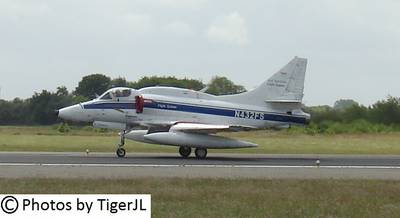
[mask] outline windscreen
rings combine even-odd
[[[104,94],[100,97],[100,99],[105,100],[112,99],[110,92],[108,92]]]
[[[114,94],[114,96],[118,98],[119,97],[129,97],[131,94],[131,90],[129,89],[123,89],[121,90],[115,90],[113,94]]]

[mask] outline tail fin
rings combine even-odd
[[[306,69],[307,63],[307,59],[295,57],[289,63],[276,73],[269,79],[261,84],[260,86],[253,90],[240,94],[236,95],[220,96],[221,100],[223,100],[246,104],[258,105],[263,106],[267,103],[290,103],[301,104],[303,96],[305,76]]]
[[[301,102],[303,97],[304,86],[306,67],[307,63],[307,59],[306,59],[296,57],[291,61],[284,67],[278,72],[260,86],[255,91],[259,90],[261,92],[265,91],[265,101],[270,102]]]

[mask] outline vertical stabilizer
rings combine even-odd
[[[296,57],[289,62],[289,63],[267,80],[255,89],[248,92],[243,93],[235,95],[220,96],[219,98],[222,100],[230,101],[244,104],[263,105],[267,103],[288,103],[301,104],[303,96],[305,76],[306,69],[307,63],[307,59],[303,58]]]
[[[265,89],[265,101],[280,101],[297,102],[301,102],[303,97],[304,86],[306,67],[307,63],[307,59],[306,59],[296,57],[291,61],[284,67],[275,74],[254,91],[256,91],[263,92]]]

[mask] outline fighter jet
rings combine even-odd
[[[124,157],[126,153],[124,146],[126,138],[136,141],[152,144],[175,146],[179,147],[179,153],[184,158],[189,157],[194,148],[196,158],[205,159],[207,155],[207,149],[246,148],[258,146],[253,143],[221,136],[215,133],[226,131],[239,131],[269,128],[284,128],[293,125],[307,125],[311,116],[301,110],[307,59],[295,57],[289,63],[267,80],[253,90],[238,94],[217,96],[194,90],[170,87],[148,87],[137,90],[123,87],[113,88],[93,100],[57,110],[57,115],[64,120],[84,122],[93,122],[94,127],[120,130],[120,141],[117,147],[116,153],[118,157]]]

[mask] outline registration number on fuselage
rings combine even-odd
[[[241,110],[235,110],[235,117],[240,118],[251,119],[260,120],[264,120],[264,114],[260,112],[249,111]]]

